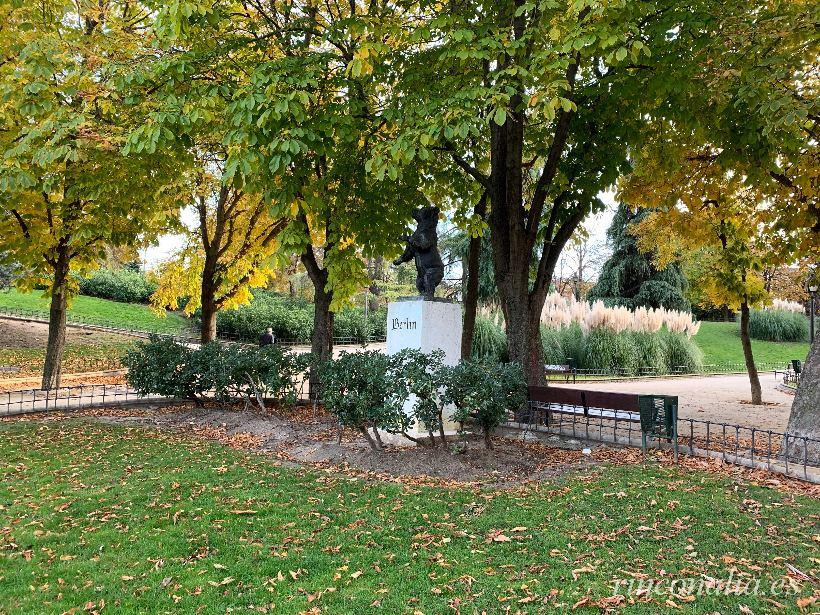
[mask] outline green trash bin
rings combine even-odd
[[[658,438],[665,438],[668,442],[672,442],[676,462],[678,457],[677,424],[678,397],[661,395],[641,395],[638,400],[642,438],[642,449],[646,452],[647,438],[651,437]]]

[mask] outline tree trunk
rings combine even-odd
[[[820,336],[816,336],[802,370],[801,377],[791,410],[787,430],[790,435],[789,445],[787,449],[791,462],[802,462],[804,458],[809,464],[820,465]]]
[[[748,302],[741,302],[741,320],[740,324],[741,332],[741,338],[745,362],[750,381],[752,398],[751,403],[755,405],[762,405],[762,390],[752,350],[751,342],[749,334],[749,321],[750,313]]]
[[[49,318],[49,328],[41,388],[47,390],[60,387],[61,381],[61,365],[65,344],[68,279],[70,268],[69,246],[67,240],[61,240],[57,249],[57,258],[54,263],[54,267]]]
[[[216,325],[217,307],[215,298],[216,288],[212,275],[209,270],[207,261],[202,275],[201,288],[201,333],[200,340],[202,344],[206,344],[216,339]]]
[[[470,237],[467,257],[466,270],[467,279],[464,300],[464,315],[461,348],[461,360],[469,360],[472,354],[472,347],[474,338],[478,299],[480,259],[482,236]],[[483,219],[486,214],[486,206],[487,196],[485,192],[475,207],[474,213]]]
[[[485,449],[489,450],[493,449],[492,438],[492,434],[490,430],[485,428],[483,431]]]
[[[530,307],[527,294],[524,295],[525,301],[520,301],[519,297],[509,296],[505,299],[502,293],[502,298],[505,318],[509,357],[510,361],[521,363],[527,383],[531,386],[540,386],[544,384],[543,352],[540,337],[540,306],[536,312]]]
[[[370,293],[368,309],[371,313],[376,312],[379,308],[379,299],[383,292],[383,290],[379,282],[383,281],[384,269],[384,259],[382,256],[378,256],[372,259],[372,263],[371,284],[369,288]]]
[[[333,329],[334,313],[329,309],[333,298],[332,291],[326,290],[328,275],[327,270],[319,266],[312,246],[308,245],[302,256],[302,261],[314,286],[314,326],[311,343],[311,351],[313,359],[309,377],[309,394],[312,399],[319,399],[321,395],[321,386],[317,366],[322,363],[331,359],[333,355]]]

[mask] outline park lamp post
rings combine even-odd
[[[815,300],[818,289],[818,287],[816,283],[809,285],[808,289],[810,294],[810,340],[812,344],[814,342],[815,332]]]

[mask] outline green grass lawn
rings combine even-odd
[[[742,605],[757,613],[792,609],[813,590],[806,581],[787,593],[771,594],[772,583],[787,581],[787,564],[819,577],[817,550],[820,503],[695,472],[650,465],[589,469],[556,482],[509,491],[427,487],[381,482],[334,472],[319,472],[277,467],[272,459],[157,431],[69,421],[0,424],[0,611],[58,613],[71,610],[128,613],[163,612],[474,613],[570,611],[580,602],[577,612],[599,612],[617,579],[692,577],[698,579],[761,578],[762,595],[651,595],[629,607],[628,612],[649,613],[671,610],[669,599],[688,612],[738,613]]]
[[[148,306],[135,304],[122,303],[93,297],[77,296],[72,302],[68,312],[69,322],[74,321],[128,329],[172,333],[180,332],[188,326],[188,320],[179,314],[169,313],[163,318],[154,313]],[[41,296],[42,292],[22,293],[12,289],[7,291],[0,291],[0,307],[15,310],[33,311],[47,318],[49,311],[49,300]]]
[[[744,360],[740,336],[739,323],[725,322],[703,322],[699,331],[694,340],[704,353],[704,362],[708,364],[738,363],[743,364]],[[782,343],[752,340],[753,353],[757,364],[784,364],[793,359],[805,360],[809,349],[809,343]]]

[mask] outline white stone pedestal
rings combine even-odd
[[[408,348],[417,349],[425,353],[442,350],[444,354],[443,362],[447,365],[454,365],[460,362],[462,329],[462,312],[460,304],[441,300],[423,300],[419,297],[393,302],[388,305],[387,326],[387,354],[391,355]],[[449,435],[456,433],[458,425],[452,421],[452,409],[445,408],[445,433]],[[427,431],[417,423],[409,433],[414,437],[427,436]],[[407,403],[406,413],[410,414],[411,399]]]

